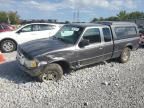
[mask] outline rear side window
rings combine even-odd
[[[43,24],[42,25],[38,25],[40,26],[40,29],[41,31],[46,30],[50,30],[54,29],[55,26],[51,25],[47,25]]]
[[[103,28],[102,31],[103,29],[104,41],[107,42],[111,41],[111,32],[109,28]]]
[[[4,29],[8,29],[8,26],[4,25],[2,25]]]
[[[84,33],[83,38],[89,40],[90,44],[95,43],[100,43],[101,42],[101,38],[99,29],[97,28],[93,28],[89,29]]]
[[[39,31],[40,30],[40,26],[35,24],[34,26],[33,24],[32,31]]]
[[[132,38],[137,36],[137,32],[135,27],[116,27],[115,30],[116,35],[118,40],[121,39]]]
[[[127,27],[126,30],[128,35],[136,35],[137,34],[136,29],[135,27]]]

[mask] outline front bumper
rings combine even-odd
[[[140,45],[144,45],[144,36],[141,36],[140,39],[139,43]]]
[[[18,67],[23,71],[29,74],[30,76],[35,77],[36,77],[42,74],[43,71],[43,67],[33,68],[35,69],[29,69],[22,65],[21,65],[19,61],[17,60]]]
[[[139,42],[140,45],[144,45],[144,40],[143,40]]]

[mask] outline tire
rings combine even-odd
[[[11,52],[16,50],[17,46],[15,42],[13,40],[7,39],[9,40],[4,40],[1,42],[1,46],[0,47],[1,47],[1,51],[7,53]]]
[[[130,53],[131,49],[127,47],[125,48],[124,48],[119,58],[119,60],[121,63],[125,63],[128,62],[128,61],[130,57]]]
[[[61,79],[63,74],[63,70],[61,66],[58,64],[54,63],[49,65],[44,69],[44,70],[42,74],[38,77],[40,82],[46,82],[51,80],[52,81],[57,81]]]

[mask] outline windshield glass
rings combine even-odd
[[[67,43],[71,44],[75,44],[79,38],[83,30],[83,28],[79,27],[77,27],[69,25],[66,25],[64,26],[59,30],[55,36],[58,40],[59,39],[64,42]]]

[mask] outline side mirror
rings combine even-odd
[[[20,30],[15,33],[19,34],[21,33],[21,30]]]
[[[83,47],[89,45],[89,40],[85,39],[84,39],[79,43],[79,47]]]

